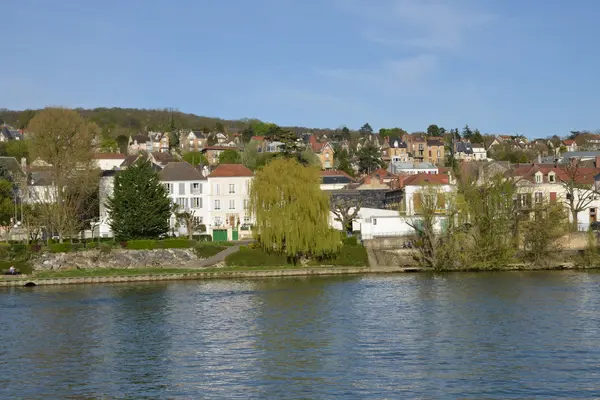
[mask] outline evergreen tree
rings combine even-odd
[[[342,129],[342,135],[344,139],[349,140],[351,138],[351,134],[349,129],[345,126]]]
[[[110,224],[116,238],[120,240],[151,238],[157,238],[169,231],[169,221],[172,211],[172,203],[168,196],[165,187],[160,183],[158,175],[153,169],[150,162],[144,158],[140,158],[136,163],[117,175],[114,182],[114,195],[108,199],[107,204],[111,220]]]
[[[370,125],[369,123],[365,123],[359,130],[360,134],[363,135],[370,135],[373,133],[373,129]]]

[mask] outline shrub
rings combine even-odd
[[[6,258],[10,257],[11,253],[11,247],[9,244],[5,243],[0,243],[0,258]]]
[[[83,243],[72,243],[71,250],[74,251],[78,251],[85,250],[85,244]]]
[[[10,251],[12,256],[16,258],[21,257],[27,254],[27,245],[19,243],[17,244],[12,244],[10,247]]]
[[[105,254],[107,254],[111,252],[112,250],[112,245],[109,243],[100,243],[98,247],[100,251],[100,253]]]
[[[172,249],[191,248],[193,247],[198,243],[194,240],[184,239],[166,239],[168,240],[156,241],[156,248],[168,249]]]
[[[356,236],[346,236],[344,233],[344,236],[342,240],[342,243],[346,246],[356,246],[358,245],[358,241]]]
[[[72,251],[74,246],[70,243],[53,243],[48,246],[50,250],[51,253],[67,253]]]
[[[42,247],[40,244],[34,243],[27,246],[28,251],[29,251],[32,253],[37,253],[41,252],[42,248]]]
[[[100,243],[94,242],[89,242],[85,245],[86,249],[94,249],[98,248],[99,244]]]
[[[245,246],[241,246],[239,251],[226,257],[225,261],[228,266],[249,266],[253,267],[262,266],[280,266],[289,265],[288,258],[284,255],[273,253],[268,253],[261,249],[251,249]]]
[[[203,235],[199,235],[198,237],[198,241],[211,242],[212,240],[212,236],[207,234]]]
[[[335,256],[312,261],[311,264],[322,264],[340,266],[347,266],[364,267],[369,266],[367,251],[363,246],[354,246],[345,245],[341,249]]]
[[[132,240],[127,242],[126,242],[125,246],[127,249],[136,250],[151,250],[156,248],[156,241],[152,240]]]
[[[194,249],[196,254],[198,258],[208,258],[213,256],[217,254],[226,249],[226,247],[217,244],[209,243],[203,243],[195,246]]]

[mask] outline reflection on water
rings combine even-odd
[[[302,399],[331,398],[600,398],[600,274],[571,272],[517,272],[511,273],[413,275],[195,282],[25,288],[13,288],[0,291],[0,371],[0,398],[279,398]]]

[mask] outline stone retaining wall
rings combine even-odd
[[[172,249],[138,250],[113,249],[110,253],[103,253],[99,250],[92,250],[67,253],[43,253],[35,257],[32,261],[32,267],[34,271],[40,271],[74,269],[114,268],[125,269],[154,268],[183,268],[191,266],[199,261],[193,249]]]

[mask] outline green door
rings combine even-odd
[[[237,241],[239,236],[238,235],[238,230],[232,230],[232,239],[233,241]]]
[[[227,230],[213,230],[213,241],[227,241]]]

